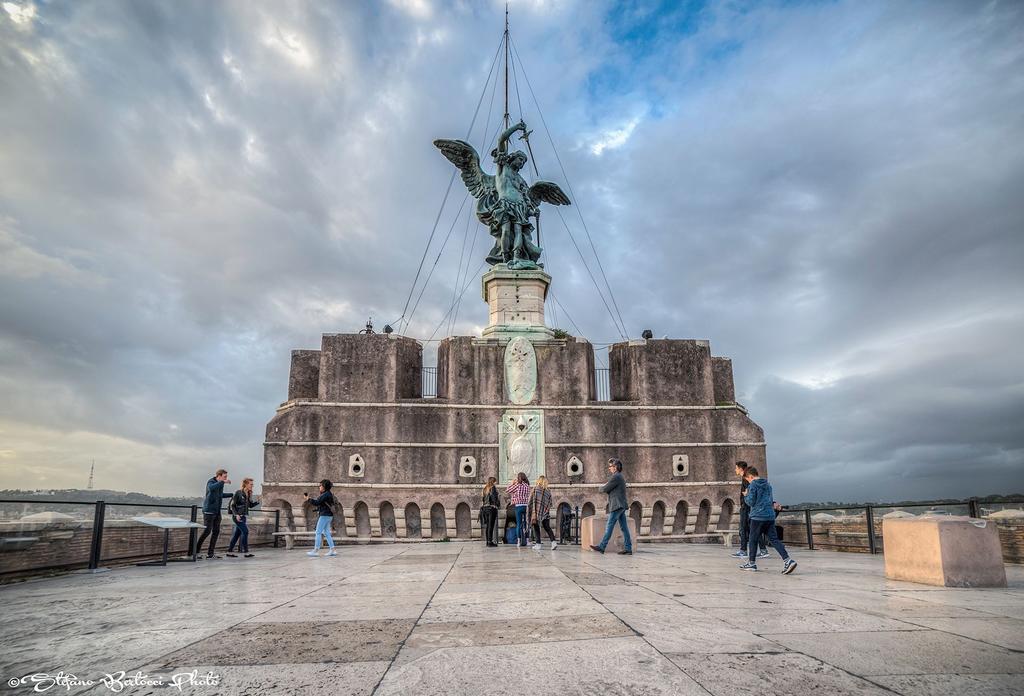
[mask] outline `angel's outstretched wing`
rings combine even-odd
[[[545,181],[536,181],[529,189],[529,195],[534,205],[538,207],[541,202],[544,202],[555,205],[571,205],[570,200],[558,185],[554,183]]]
[[[433,142],[443,155],[460,170],[463,181],[472,196],[479,199],[495,191],[494,176],[484,172],[481,168],[478,154],[472,146],[466,141],[438,139]]]

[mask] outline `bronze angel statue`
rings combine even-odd
[[[542,202],[558,205],[570,205],[570,200],[557,184],[540,180],[529,186],[519,173],[528,161],[523,151],[508,152],[508,140],[517,130],[527,134],[525,122],[521,121],[503,131],[498,140],[498,146],[491,153],[497,168],[494,176],[481,170],[479,155],[469,143],[461,140],[436,139],[433,144],[460,170],[462,178],[471,195],[477,199],[476,210],[479,221],[487,226],[496,242],[485,259],[492,265],[504,263],[510,270],[542,269],[543,264],[538,263],[542,250],[533,240],[534,226],[529,219],[539,216],[539,207]]]

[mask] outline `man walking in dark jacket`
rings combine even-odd
[[[218,469],[214,477],[207,482],[206,491],[203,507],[203,519],[205,527],[204,531],[199,538],[193,554],[198,555],[205,539],[209,536],[210,540],[206,558],[216,558],[214,552],[220,529],[221,521],[221,507],[223,499],[232,497],[232,493],[223,493],[224,485],[231,483],[227,476],[227,471],[223,469]]]
[[[624,550],[618,553],[625,555],[632,555],[632,545],[630,533],[626,517],[627,509],[626,495],[627,485],[622,473],[623,463],[617,458],[608,459],[608,471],[611,478],[600,490],[608,495],[608,508],[609,516],[604,536],[599,545],[590,545],[591,549],[603,554],[611,538],[616,524],[620,525],[624,538]]]

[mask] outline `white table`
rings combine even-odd
[[[168,559],[169,533],[171,529],[179,529],[204,528],[204,525],[181,518],[171,517],[155,517],[139,516],[131,518],[135,521],[159,528],[164,530],[164,538],[162,558],[160,561],[152,561],[135,564],[139,566],[149,566],[153,565],[166,566],[168,562],[196,562],[195,549],[189,549],[189,558],[182,558]]]

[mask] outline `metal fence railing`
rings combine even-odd
[[[421,370],[421,394],[422,398],[437,398],[437,367],[423,367]]]
[[[848,551],[860,551],[872,554],[879,553],[884,548],[883,521],[887,516],[954,515],[984,519],[995,513],[1009,509],[1024,509],[1024,497],[1009,497],[999,502],[989,503],[973,498],[958,502],[938,501],[827,507],[786,507],[777,516],[777,524],[786,530],[785,543],[815,549],[824,549]]]
[[[597,401],[611,401],[610,382],[610,372],[609,368],[595,368],[595,396]]]
[[[202,523],[200,505],[161,505],[149,503],[108,503],[104,501],[84,502],[57,500],[16,500],[0,499],[0,577],[43,571],[63,570],[84,567],[95,570],[103,563],[117,563],[162,555],[164,536],[163,530],[132,519],[137,516],[170,516]],[[278,546],[281,517],[279,508],[258,508],[252,509],[247,517],[250,546]],[[168,535],[168,551],[176,555],[191,556],[201,529],[172,529]],[[234,528],[230,515],[223,507],[218,547],[226,548]]]

